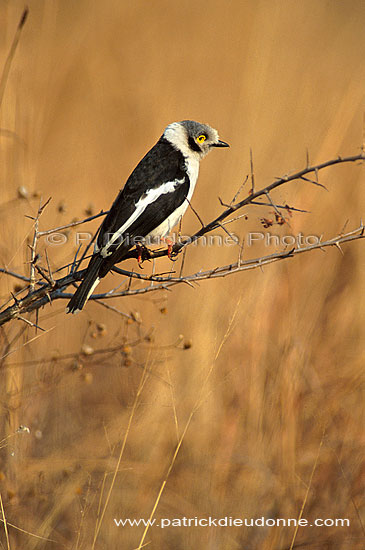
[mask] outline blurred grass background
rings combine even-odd
[[[293,548],[356,549],[364,548],[364,484],[363,451],[364,437],[363,355],[364,334],[364,256],[358,241],[339,250],[319,251],[258,271],[203,283],[194,290],[186,286],[162,293],[110,302],[137,320],[132,322],[92,302],[76,317],[65,316],[63,301],[42,309],[38,323],[49,332],[37,334],[18,320],[0,330],[0,349],[2,358],[0,491],[7,520],[27,532],[8,526],[11,549],[91,549],[127,429],[125,449],[94,547],[98,549],[137,549],[144,528],[116,528],[112,518],[149,517],[175,449],[203,386],[203,400],[193,416],[156,511],[156,517],[297,517],[305,501],[304,518],[350,518],[350,527],[299,528]],[[169,122],[189,118],[212,124],[231,145],[229,150],[213,152],[203,163],[193,204],[205,222],[220,212],[219,196],[228,203],[249,171],[249,149],[253,150],[257,189],[286,173],[305,166],[307,148],[312,163],[359,152],[363,140],[365,25],[364,1],[268,1],[152,2],[41,1],[29,0],[30,12],[13,62],[0,114],[0,263],[26,275],[32,223],[25,215],[35,215],[40,196],[53,199],[41,219],[41,229],[47,229],[107,208],[137,162],[155,142]],[[329,193],[301,181],[279,188],[274,199],[311,211],[291,218],[291,234],[331,236],[360,224],[364,174],[361,166],[349,165],[329,169],[319,177]],[[191,548],[280,550],[291,547],[294,528],[151,528],[145,540],[149,548],[182,550]],[[238,257],[236,247],[189,247],[185,264],[187,272],[221,265]],[[3,66],[24,6],[20,1],[0,1],[0,61]],[[249,208],[248,219],[231,227],[242,239],[251,231],[263,231],[260,216],[272,217],[272,209]],[[75,252],[73,231],[66,247],[47,247],[53,269],[70,260]],[[18,283],[0,274],[0,294],[3,303]],[[184,217],[183,233],[190,234],[199,227],[191,210]],[[244,257],[254,257],[278,250],[257,245],[244,251]],[[128,424],[144,368],[148,372],[128,429]],[[111,274],[102,284],[106,291],[122,281]],[[281,236],[289,232],[287,226],[274,226],[267,231]],[[16,198],[20,185],[28,190],[28,198]],[[1,548],[8,548],[4,529],[0,529]],[[168,259],[157,264],[160,271],[171,269]],[[30,428],[30,434],[15,432],[20,424]]]

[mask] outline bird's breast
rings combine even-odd
[[[199,161],[196,157],[191,157],[186,159],[186,164],[185,164],[190,183],[189,190],[187,197],[188,201],[190,201],[194,191],[197,181],[199,173]]]

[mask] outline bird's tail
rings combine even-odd
[[[99,273],[100,267],[105,258],[98,256],[96,256],[91,259],[87,269],[86,275],[79,286],[68,304],[66,309],[66,313],[77,313],[82,309],[92,293],[100,281]]]

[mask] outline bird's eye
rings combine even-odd
[[[207,136],[203,134],[202,134],[197,137],[197,141],[200,143],[202,143],[206,140]]]

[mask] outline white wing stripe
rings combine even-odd
[[[114,233],[110,239],[101,250],[101,256],[105,257],[111,254],[108,250],[113,243],[121,237],[126,230],[136,221],[149,205],[158,199],[161,195],[174,192],[177,186],[184,183],[185,179],[184,177],[183,179],[166,182],[158,188],[149,189],[143,197],[135,205],[135,210],[128,220]],[[122,244],[123,240],[117,245],[119,246]]]

